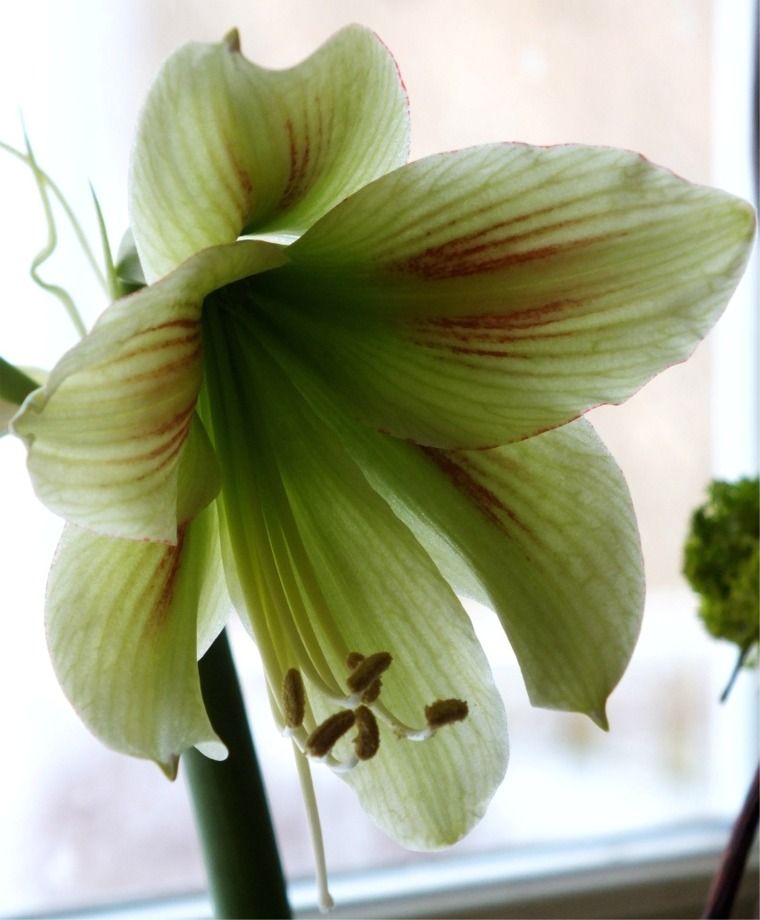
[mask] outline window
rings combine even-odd
[[[92,180],[114,237],[126,226],[125,170],[136,110],[160,61],[184,40],[217,40],[234,23],[240,27],[245,54],[261,63],[282,67],[305,55],[342,24],[356,20],[376,29],[398,58],[411,97],[415,156],[493,140],[599,143],[636,149],[690,179],[734,187],[721,151],[741,149],[748,112],[726,110],[726,100],[748,83],[751,3],[702,0],[643,1],[477,0],[466,7],[444,0],[358,0],[320,4],[281,0],[277,5],[163,0],[155,3],[28,0],[4,9],[0,38],[0,138],[17,141],[19,105],[40,161],[70,196],[80,216],[90,208],[87,178]],[[507,779],[481,826],[453,851],[456,859],[529,847],[557,855],[572,845],[600,854],[599,839],[630,840],[654,828],[671,835],[673,826],[700,819],[727,820],[739,805],[757,753],[752,730],[753,681],[744,677],[728,707],[718,708],[716,700],[733,665],[732,652],[708,640],[694,620],[694,602],[679,576],[680,550],[690,511],[699,501],[712,470],[734,476],[754,465],[754,407],[745,399],[738,419],[726,411],[736,395],[757,391],[735,379],[738,343],[751,343],[752,289],[747,279],[743,303],[691,361],[664,374],[622,408],[597,410],[592,417],[629,479],[642,530],[649,580],[649,598],[644,630],[630,669],[610,701],[611,734],[603,735],[584,718],[529,709],[514,659],[487,611],[474,611],[504,691],[511,728],[512,760]],[[0,518],[0,548],[6,640],[0,648],[0,694],[5,743],[0,775],[0,915],[201,891],[203,872],[181,781],[171,787],[155,767],[110,753],[89,737],[63,699],[47,662],[42,621],[44,582],[60,526],[34,499],[24,473],[21,445],[0,440],[3,512]],[[32,183],[20,165],[0,158],[0,248],[5,286],[0,321],[3,355],[22,364],[48,366],[75,340],[61,309],[29,283],[25,269],[45,235]],[[237,645],[287,871],[295,878],[311,874],[311,857],[289,749],[273,729],[250,642]],[[422,867],[425,857],[399,850],[374,829],[337,778],[317,776],[329,862],[334,872],[384,866]],[[104,305],[74,247],[68,244],[45,275],[67,280],[91,321]],[[743,374],[757,373],[749,357]]]

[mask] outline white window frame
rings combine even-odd
[[[532,847],[511,851],[448,859],[442,862],[332,876],[331,887],[337,906],[329,915],[337,920],[378,917],[413,918],[499,917],[504,918],[547,917],[582,918],[679,918],[701,915],[709,885],[729,829],[722,821],[684,826],[654,833],[608,838],[580,846]],[[204,893],[138,902],[127,905],[50,914],[45,917],[113,920],[212,920],[211,904]],[[734,906],[733,916],[752,916],[756,906],[758,855],[755,847]],[[319,915],[312,881],[294,882],[287,887],[296,920]]]

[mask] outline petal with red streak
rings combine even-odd
[[[254,283],[253,288],[272,321],[367,422],[396,436],[443,448],[489,447],[524,438],[569,421],[596,404],[621,402],[656,373],[688,356],[723,310],[741,274],[753,238],[754,216],[749,205],[722,192],[690,184],[628,152],[601,148],[497,145],[432,157],[409,165],[374,182],[334,209],[290,248],[291,265]]]
[[[193,44],[183,47],[164,64],[150,92],[139,122],[130,178],[130,220],[147,279],[159,277],[203,247],[234,241],[241,234],[281,231],[296,236],[349,194],[406,161],[408,150],[408,116],[406,95],[392,56],[372,32],[352,25],[338,33],[304,62],[287,70],[270,70],[251,63],[229,42],[213,45]]]
[[[155,760],[170,777],[175,775],[180,754],[192,745],[218,760],[227,753],[209,722],[202,699],[197,664],[198,620],[207,624],[219,618],[216,610],[198,608],[201,601],[217,601],[221,596],[211,583],[218,568],[198,565],[219,552],[205,519],[216,512],[212,508],[182,529],[176,546],[108,538],[68,525],[59,544],[48,583],[46,617],[49,646],[56,673],[67,696],[89,729],[107,745],[126,754]]]
[[[202,375],[200,317],[203,300],[209,292],[239,278],[283,263],[281,247],[259,242],[244,242],[203,251],[161,281],[113,304],[84,339],[61,358],[42,388],[32,393],[13,422],[13,431],[27,442],[29,471],[37,494],[48,507],[72,523],[114,537],[174,542],[178,520],[187,520],[214,496],[204,486],[204,471],[214,478],[213,454],[201,427],[192,423]],[[195,470],[195,476],[184,477],[189,487],[187,496],[178,494],[178,476],[183,461]],[[187,441],[195,427],[197,436]]]

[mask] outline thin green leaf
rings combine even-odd
[[[132,293],[146,286],[146,282],[131,230],[127,229],[120,243],[117,255],[116,272],[119,285],[124,294]]]
[[[19,407],[29,393],[41,385],[19,368],[0,357],[0,398]]]
[[[90,189],[96,214],[105,270],[108,293],[111,300],[116,300],[125,293],[122,289],[118,279],[112,256],[111,248],[109,243],[107,231],[101,207],[92,184],[90,184]]]

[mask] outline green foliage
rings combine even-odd
[[[759,539],[760,527],[760,484],[757,479],[746,478],[734,483],[715,481],[710,485],[708,501],[694,512],[684,554],[684,573],[692,587],[700,596],[699,614],[710,635],[737,643],[744,661],[758,642],[760,617]]]
[[[124,296],[145,287],[145,278],[131,231],[128,229],[124,235],[119,247],[116,264],[114,268],[117,283],[119,287],[119,296]]]

